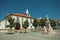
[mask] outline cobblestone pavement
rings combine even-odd
[[[53,31],[56,31],[56,34],[48,34],[50,35],[46,34],[42,34],[41,32],[34,32],[22,33],[18,33],[12,34],[8,34],[5,32],[0,32],[0,40],[60,40],[60,29],[56,29]]]

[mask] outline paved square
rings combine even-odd
[[[47,34],[43,34],[40,32],[33,32],[23,33],[19,33],[11,34],[7,34],[4,32],[0,32],[0,40],[60,40],[60,28],[59,30],[57,29],[53,30],[56,31],[56,34],[52,34],[48,35]]]

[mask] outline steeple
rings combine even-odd
[[[29,12],[27,8],[26,10],[26,14],[29,14]]]
[[[26,15],[30,17],[30,15],[28,9],[26,9]]]

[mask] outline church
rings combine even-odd
[[[10,16],[15,19],[15,22],[19,22],[20,26],[19,25],[19,29],[23,29],[22,25],[27,18],[28,18],[29,25],[28,29],[29,29],[33,28],[34,30],[34,28],[32,24],[34,19],[34,17],[33,19],[29,13],[28,9],[27,8],[25,14],[19,13],[13,13],[6,16],[5,19],[0,22],[0,29],[4,30],[2,29],[6,30],[4,29],[10,29],[5,26],[10,24],[9,23],[7,19],[9,16]],[[13,27],[13,29],[14,29],[14,28]]]

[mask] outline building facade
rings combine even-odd
[[[17,13],[15,13],[7,15],[7,16],[4,20],[0,22],[0,29],[10,29],[5,27],[7,26],[5,25],[9,25],[9,23],[7,19],[9,16],[10,16],[15,19],[15,22],[19,22],[20,26],[20,29],[23,29],[22,25],[26,19],[28,19],[29,25],[28,29],[29,29],[33,28],[34,30],[34,28],[32,24],[34,19],[34,18],[31,17],[29,13],[28,9],[27,9],[25,14]],[[13,29],[14,29],[14,28],[13,27]]]

